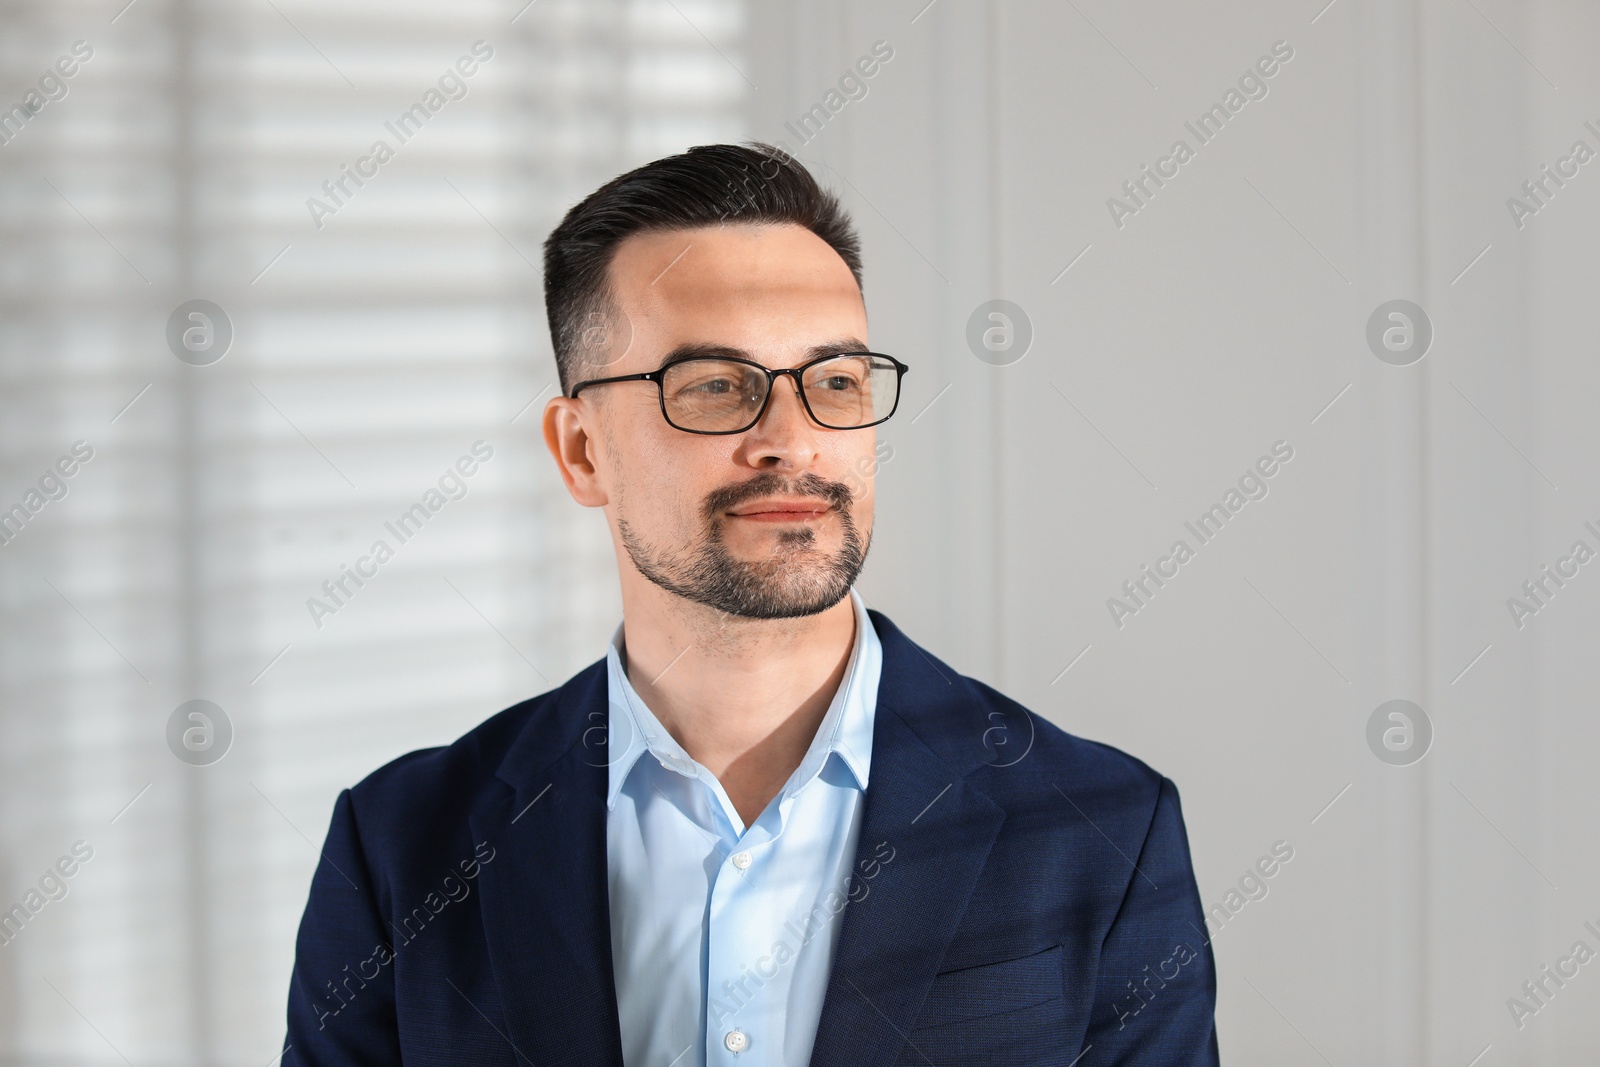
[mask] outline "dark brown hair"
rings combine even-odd
[[[783,149],[760,142],[695,146],[684,153],[659,159],[614,178],[572,207],[544,243],[544,285],[547,314],[563,395],[584,372],[586,324],[613,322],[615,304],[608,277],[609,265],[620,242],[637,233],[735,223],[789,223],[806,227],[833,248],[846,263],[860,289],[862,276],[858,235],[835,194],[821,188],[810,173]]]

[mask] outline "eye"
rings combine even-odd
[[[859,393],[867,388],[866,383],[872,369],[867,360],[851,357],[843,357],[822,364],[807,372],[807,387],[816,393],[851,394]]]
[[[669,395],[681,401],[748,401],[761,396],[761,381],[740,365],[709,361],[685,361],[674,366],[666,383]]]

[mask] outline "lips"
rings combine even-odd
[[[769,521],[796,520],[818,517],[832,509],[832,505],[824,501],[810,500],[766,500],[750,503],[730,510],[729,514],[735,517],[761,519]]]

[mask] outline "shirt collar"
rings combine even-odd
[[[819,773],[830,756],[837,755],[850,772],[859,790],[868,787],[873,727],[882,661],[881,644],[862,599],[853,586],[849,593],[855,613],[855,636],[843,679],[801,763],[782,790],[786,796],[795,793]],[[624,627],[619,622],[608,648],[608,751],[609,755],[607,809],[612,809],[621,788],[646,750],[665,768],[695,778],[700,768],[660,723],[631,685],[621,661]]]

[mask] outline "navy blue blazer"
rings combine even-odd
[[[1214,1026],[1215,974],[1175,786],[1145,764],[1113,748],[1069,735],[983,683],[959,674],[911,641],[884,614],[872,612],[884,655],[857,859],[811,1062],[818,1067],[874,1065],[1215,1065],[1219,1058]],[[603,658],[551,691],[500,712],[449,746],[410,753],[339,795],[299,932],[290,993],[285,1065],[623,1065],[610,944],[606,851],[607,675]]]

